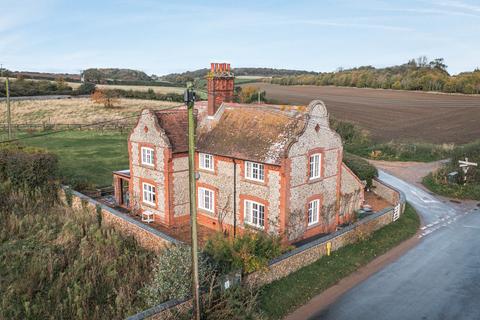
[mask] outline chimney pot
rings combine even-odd
[[[231,75],[219,74],[230,72],[231,67],[229,63],[211,63],[211,70],[213,74],[211,77],[208,77],[208,107],[207,112],[209,116],[213,116],[216,112],[218,108],[224,102],[232,102],[234,94],[234,77]]]

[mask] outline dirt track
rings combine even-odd
[[[454,95],[401,91],[336,87],[302,86],[283,86],[267,84],[253,84],[267,91],[267,98],[283,103],[296,104],[306,104],[314,99],[320,99],[325,102],[330,113],[338,119],[354,121],[371,132],[373,138],[377,141],[389,141],[393,139],[407,141],[421,141],[437,143],[445,143],[449,142],[464,143],[480,138],[480,96]]]

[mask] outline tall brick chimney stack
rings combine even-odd
[[[224,63],[211,63],[211,68],[209,73],[207,76],[208,85],[207,83],[208,91],[208,115],[213,116],[216,112],[219,106],[224,102],[232,102],[234,97],[234,76],[231,71],[230,64]]]

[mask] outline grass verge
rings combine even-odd
[[[325,256],[314,263],[299,270],[282,279],[263,287],[259,296],[261,309],[269,319],[280,319],[307,302],[316,295],[330,287],[359,268],[365,265],[378,256],[383,254],[415,234],[420,224],[419,218],[412,206],[407,204],[405,212],[399,220],[382,228],[373,233],[369,239],[346,246],[334,252],[329,257]]]
[[[422,183],[426,188],[435,193],[444,196],[452,198],[480,200],[480,184],[471,183],[466,185],[458,184],[446,184],[438,183],[434,177],[432,172],[423,178]]]

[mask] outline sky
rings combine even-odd
[[[230,1],[96,0],[13,0],[0,0],[0,63],[11,70],[77,73],[89,67],[114,67],[135,69],[158,75],[208,67],[210,62],[229,62],[234,67],[265,67],[319,71],[333,71],[340,67],[346,68],[370,65],[381,67],[401,64],[424,54],[430,59],[444,57],[451,75],[480,67],[480,0],[453,0],[383,1],[379,0],[255,1],[244,0]]]

